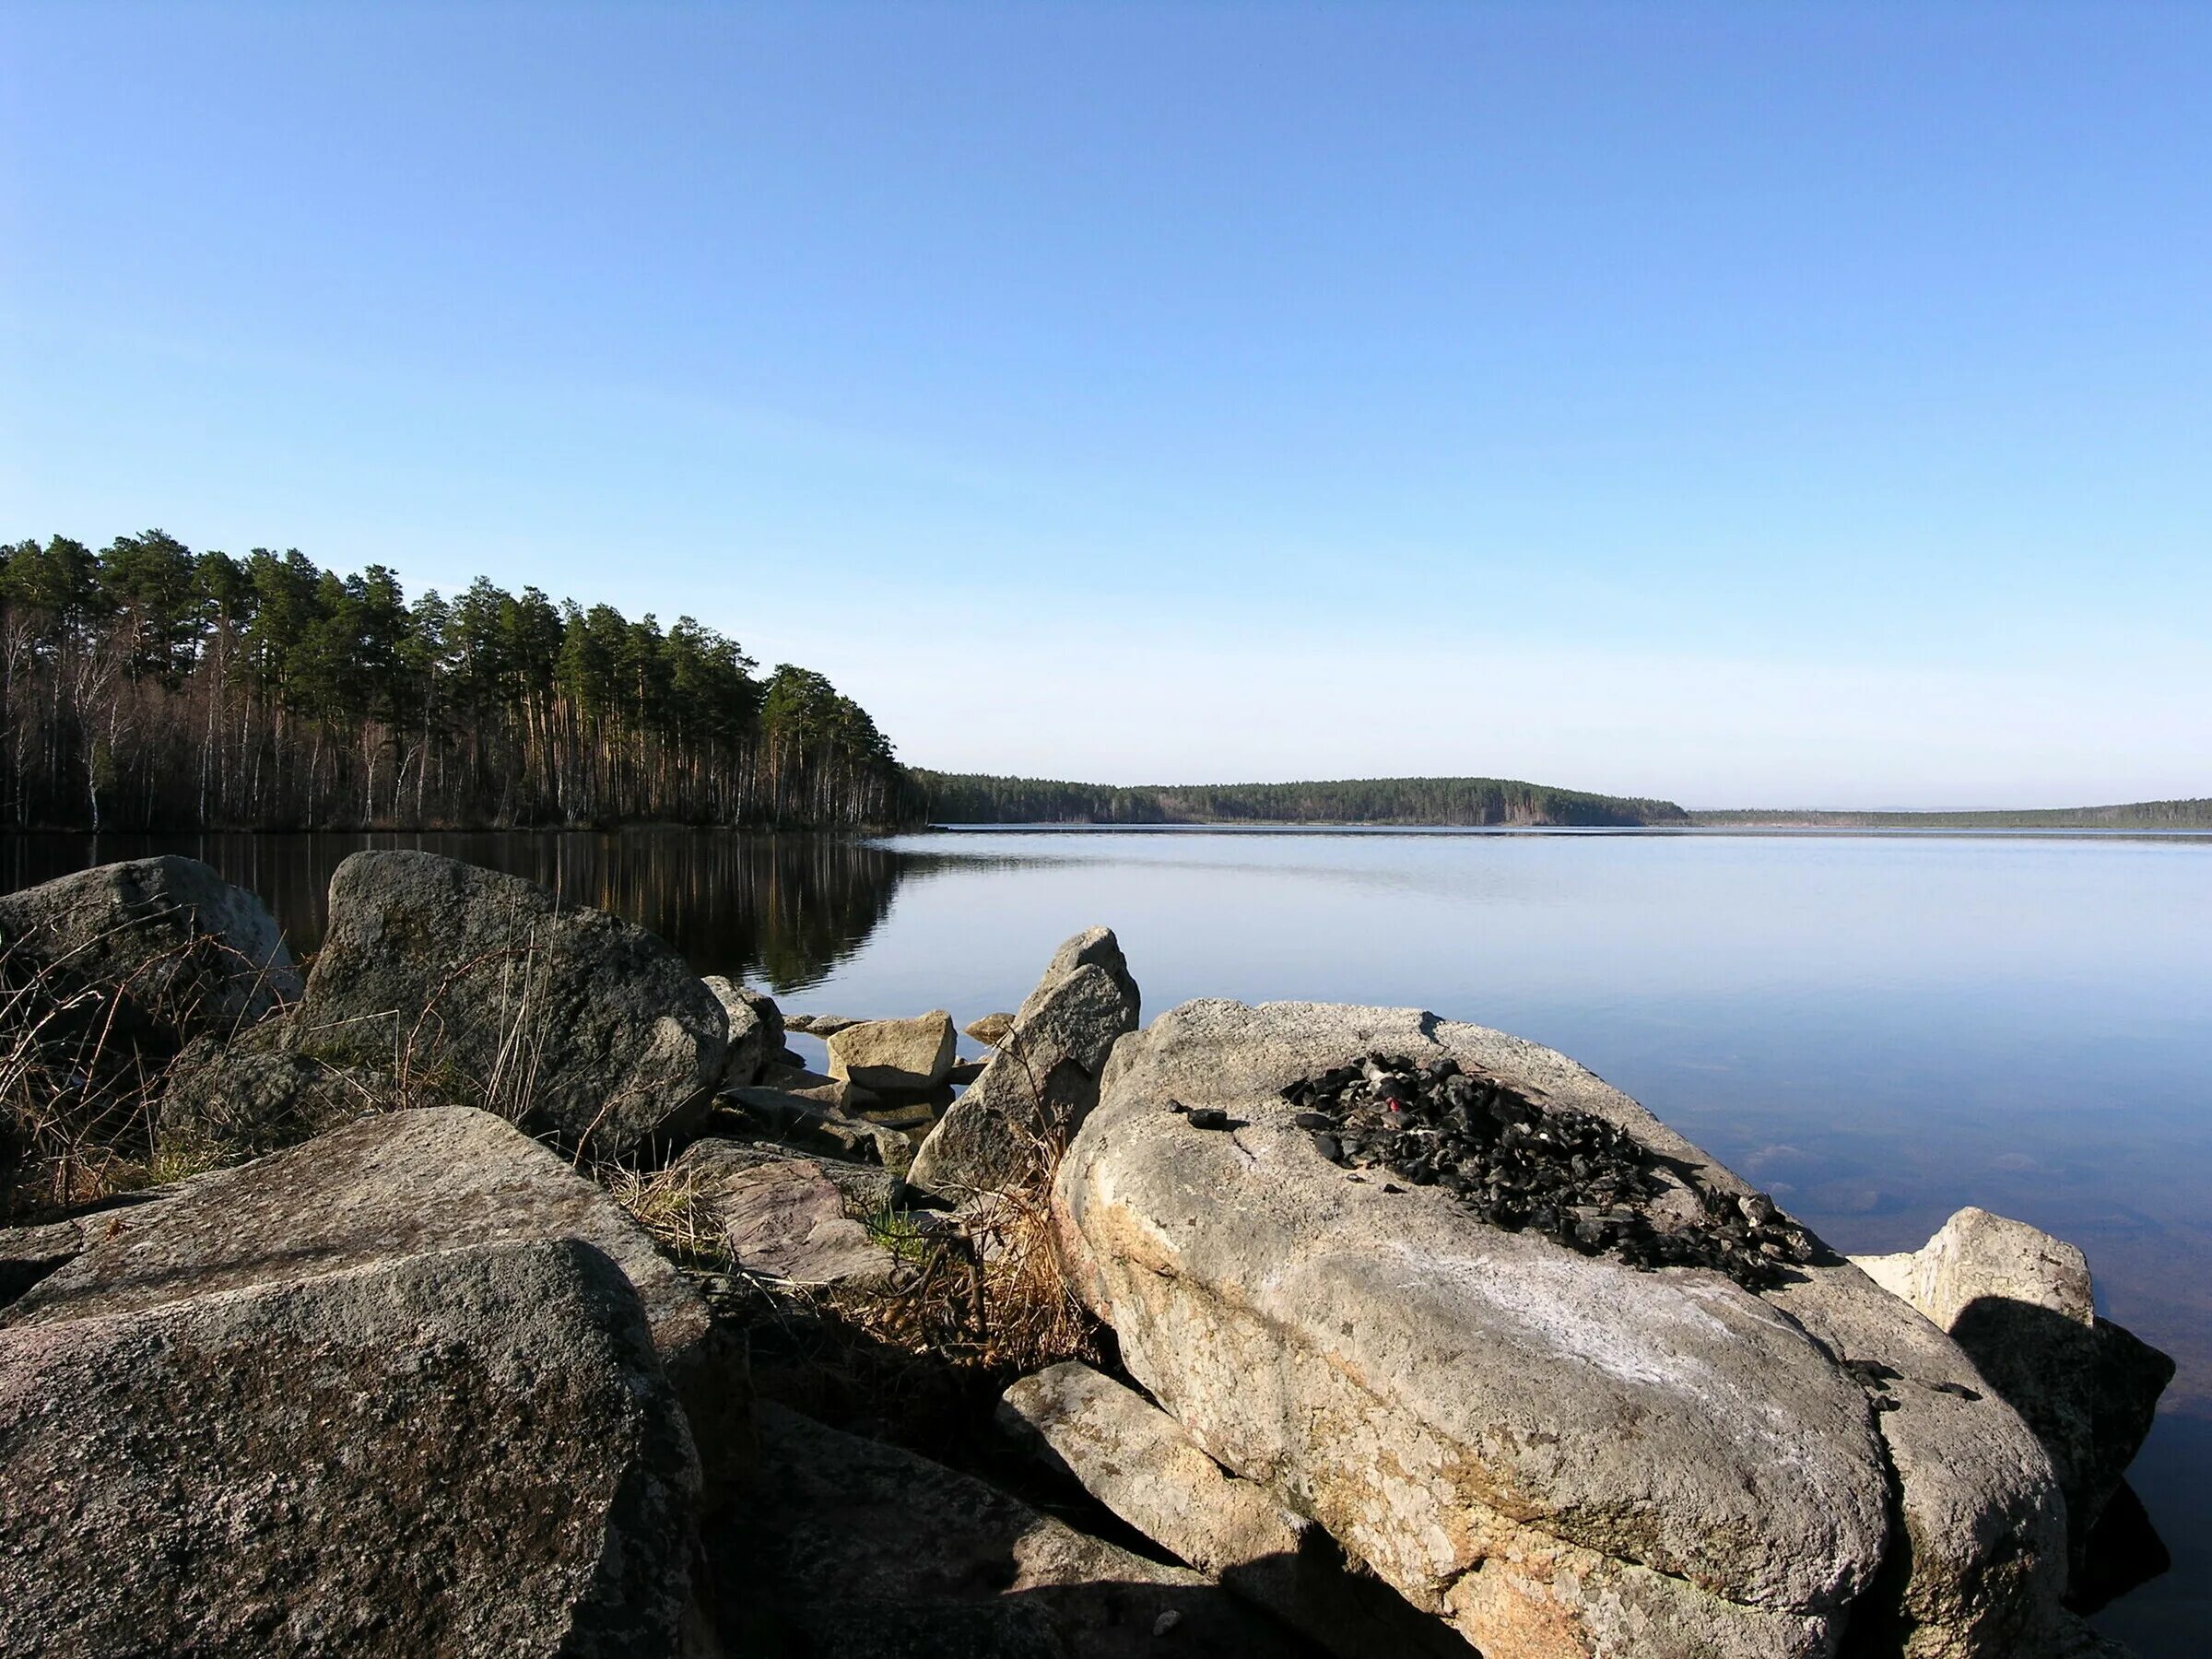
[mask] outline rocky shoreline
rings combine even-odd
[[[1966,1209],[1917,1253],[1850,1262],[1628,1098],[1556,1052],[1416,1010],[1197,1000],[1141,1023],[1138,982],[1107,928],[1070,937],[1018,1009],[967,1021],[985,1058],[961,1062],[955,1015],[788,1014],[759,990],[697,975],[654,935],[509,877],[416,852],[352,856],[332,880],[328,937],[302,973],[260,901],[185,858],[134,860],[0,898],[9,1174],[27,1224],[0,1231],[0,1653],[1124,1654],[1200,1646],[1241,1654],[2114,1655],[2079,1617],[2136,1577],[2125,1476],[2172,1363],[2097,1313],[2081,1253],[2021,1223]],[[821,1073],[786,1047],[790,1031],[826,1041]]]

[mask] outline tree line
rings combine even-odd
[[[651,614],[632,621],[610,605],[554,600],[533,585],[512,594],[481,578],[450,601],[432,589],[409,604],[394,571],[379,563],[351,574],[319,568],[299,551],[198,552],[152,529],[96,550],[65,535],[0,547],[0,825],[100,830],[407,828],[584,825],[632,821],[808,827],[892,825],[917,815],[908,777],[867,712],[815,671],[782,664],[763,677],[736,642],[685,616],[665,629]]]
[[[1690,815],[1693,823],[1708,827],[1880,829],[2193,830],[2212,830],[2212,798],[2200,797],[2077,807],[1968,811],[1860,811],[1750,809],[1700,811]]]
[[[1685,823],[1684,810],[1669,801],[1605,795],[1510,780],[1477,778],[1408,778],[1194,786],[1112,786],[1059,781],[917,771],[912,774],[929,821],[939,823],[1002,823],[1187,824],[1250,822],[1486,826],[1625,826]]]

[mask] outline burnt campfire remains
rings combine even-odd
[[[1767,1288],[1793,1278],[1789,1266],[1813,1258],[1813,1241],[1764,1195],[1723,1194],[1705,1184],[1693,1166],[1662,1156],[1604,1118],[1566,1108],[1539,1105],[1496,1079],[1467,1073],[1449,1055],[1418,1066],[1405,1059],[1371,1055],[1282,1089],[1322,1156],[1348,1170],[1382,1171],[1412,1185],[1442,1187],[1481,1219],[1509,1232],[1532,1230],[1585,1255],[1607,1255],[1642,1271],[1675,1266],[1715,1269],[1750,1289]],[[1695,1201],[1695,1215],[1653,1214],[1654,1200],[1683,1192]]]

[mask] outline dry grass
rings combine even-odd
[[[696,1171],[674,1167],[648,1172],[618,1165],[602,1165],[590,1171],[625,1210],[644,1229],[663,1252],[688,1267],[711,1272],[729,1271],[733,1266],[725,1233],[708,1196],[701,1192]]]
[[[118,977],[101,977],[85,966],[105,941],[133,931],[128,923],[50,959],[27,937],[0,947],[0,1213],[66,1207],[165,1179],[158,1142],[158,1102],[169,1061],[192,1035],[209,1030],[230,1035],[239,1022],[210,1019],[200,1002],[211,979],[250,965],[219,941],[202,935],[137,959]],[[254,965],[252,988],[258,993],[266,971]]]
[[[885,1289],[833,1289],[825,1298],[835,1315],[877,1343],[984,1377],[1011,1379],[1068,1358],[1098,1359],[1100,1326],[1075,1294],[1059,1260],[1049,1200],[1060,1147],[1032,1135],[1022,1178],[1011,1190],[973,1198],[959,1213],[958,1230],[943,1235],[908,1230],[896,1248],[910,1263]]]

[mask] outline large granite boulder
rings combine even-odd
[[[300,972],[269,912],[257,897],[226,882],[208,865],[194,859],[168,854],[99,866],[0,897],[0,954],[11,981],[43,975],[53,997],[88,990],[97,994],[84,1015],[129,1040],[167,1039],[171,1049],[203,1032],[226,1032],[261,1018],[300,992]]]
[[[1146,1659],[1180,1650],[1268,1659],[1300,1650],[1195,1571],[1154,1561],[1077,1530],[980,1481],[904,1450],[841,1432],[775,1406],[761,1407],[762,1474],[757,1500],[707,1534],[707,1554],[716,1572],[725,1651],[744,1654],[896,1655],[898,1659]]]
[[[2079,1249],[2022,1222],[1971,1206],[1956,1213],[1918,1252],[1853,1259],[1872,1277],[1952,1336],[2000,1396],[2019,1412],[2051,1455],[2065,1499],[2070,1561],[2079,1589],[2093,1533],[2150,1429],[2159,1397],[2175,1371],[2174,1360],[2095,1312],[2090,1270]]]
[[[0,1501],[8,1544],[0,1553],[0,1652],[103,1658],[158,1653],[618,1655],[677,1653],[690,1604],[698,1470],[682,1414],[661,1372],[636,1293],[617,1265],[586,1243],[566,1241],[500,1243],[393,1258],[0,1331]]]
[[[573,1173],[564,1159],[492,1114],[463,1107],[394,1112],[368,1118],[250,1165],[200,1178],[141,1221],[135,1219],[42,1278],[0,1316],[0,1327],[19,1327],[144,1312],[192,1298],[291,1283],[316,1276],[484,1243],[564,1238],[582,1239],[613,1261],[632,1281],[664,1368],[681,1394],[716,1476],[740,1465],[749,1456],[749,1394],[720,1349],[709,1308],[604,1188]]]
[[[1713,1655],[1822,1654],[1850,1632],[1920,1656],[2033,1653],[2051,1627],[2063,1565],[2059,1498],[2048,1457],[1953,1343],[1848,1265],[1824,1253],[1762,1294],[1700,1267],[1648,1270],[1484,1223],[1442,1186],[1407,1187],[1332,1163],[1278,1091],[1373,1053],[1453,1061],[1541,1104],[1605,1118],[1714,1200],[1759,1202],[1752,1191],[1605,1083],[1553,1051],[1412,1010],[1208,1001],[1184,1005],[1113,1050],[1101,1098],[1060,1166],[1053,1204],[1070,1266],[1092,1306],[1114,1326],[1127,1368],[1215,1460],[1316,1522],[1413,1602],[1443,1616],[1490,1658],[1574,1651]]]
[[[783,1052],[786,1026],[776,1003],[768,995],[724,976],[711,975],[701,981],[724,1009],[727,1025],[727,1046],[721,1088],[747,1087],[758,1080],[765,1067]]]
[[[704,1115],[724,1067],[728,1024],[721,1003],[672,949],[650,932],[601,911],[561,903],[550,891],[515,877],[417,852],[363,852],[342,862],[331,881],[329,924],[299,1013],[300,1049],[332,1063],[371,1066],[393,1073],[412,1091],[419,1078],[438,1093],[510,1114],[591,1158],[619,1159],[648,1142],[677,1139]]]
[[[1065,941],[1018,1010],[985,1068],[933,1128],[915,1157],[909,1179],[922,1189],[953,1198],[1019,1186],[1047,1168],[1057,1148],[1074,1132],[1098,1100],[1100,1074],[1117,1040],[1138,1026],[1140,995],[1112,930],[1094,926]]]
[[[945,1082],[955,1054],[956,1034],[949,1012],[935,1010],[914,1018],[861,1022],[840,1030],[827,1039],[830,1076],[880,1094],[917,1093],[935,1089]]]

